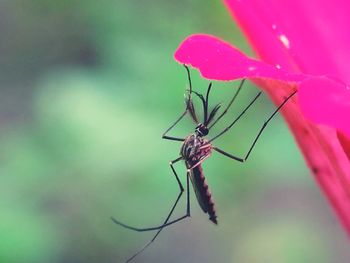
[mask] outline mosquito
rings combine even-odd
[[[236,161],[243,163],[248,159],[259,138],[267,125],[277,113],[297,91],[292,92],[276,109],[263,124],[244,157],[238,157],[227,152],[217,147],[213,146],[212,142],[220,137],[230,130],[236,123],[257,100],[260,96],[261,92],[258,93],[243,110],[226,128],[210,139],[206,137],[215,124],[226,114],[235,100],[243,86],[245,79],[241,81],[236,92],[224,110],[215,118],[221,108],[220,104],[215,105],[209,112],[209,95],[213,84],[209,82],[205,97],[192,89],[192,84],[191,75],[188,67],[184,65],[187,75],[189,86],[185,100],[186,107],[184,111],[172,125],[163,133],[162,138],[168,140],[182,142],[179,157],[173,160],[169,163],[171,169],[179,187],[179,193],[166,218],[162,224],[158,226],[143,228],[134,227],[123,223],[111,217],[112,221],[122,227],[138,232],[153,231],[157,231],[153,238],[134,254],[124,262],[129,262],[146,249],[158,236],[163,229],[175,223],[190,217],[190,192],[189,181],[191,181],[198,203],[204,213],[208,214],[210,221],[217,225],[217,216],[214,202],[203,172],[201,165],[214,151]],[[181,181],[173,165],[182,160],[184,161],[187,169],[186,184],[187,206],[185,215],[172,220],[170,219],[181,197],[185,190]],[[196,126],[194,133],[191,134],[184,138],[175,137],[166,135],[188,114]],[[200,121],[195,110],[192,98],[193,94],[199,98],[202,104],[203,110],[203,120]]]

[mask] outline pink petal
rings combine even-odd
[[[286,70],[318,76],[323,75],[332,76],[342,81],[338,83],[329,79],[312,79],[303,83],[298,95],[303,114],[313,120],[341,130],[343,132],[324,126],[317,126],[302,119],[302,116],[298,116],[299,121],[295,119],[300,109],[296,108],[292,114],[285,116],[304,155],[307,162],[320,186],[328,198],[350,235],[350,160],[349,119],[349,112],[348,108],[349,95],[343,83],[350,84],[350,51],[349,47],[350,39],[349,29],[350,21],[350,1],[344,0],[283,0],[224,0],[227,6],[240,25],[259,57],[270,64],[279,64]],[[272,89],[268,90],[268,85],[263,85],[273,99],[279,96]]]
[[[252,78],[256,79],[260,78],[283,81],[290,83],[301,83],[299,94],[299,100],[301,108],[305,115],[312,121],[319,124],[324,124],[339,129],[350,138],[350,122],[345,121],[350,114],[350,92],[349,87],[341,83],[326,77],[314,77],[299,73],[290,73],[278,67],[248,57],[232,45],[213,36],[202,34],[190,36],[184,40],[176,51],[174,56],[177,61],[183,64],[187,64],[199,69],[203,77],[216,80],[233,80],[239,78]],[[269,86],[276,86],[276,84],[269,82]]]
[[[188,36],[180,45],[174,55],[176,60],[183,64],[187,64],[199,69],[203,77],[215,80],[233,80],[239,78],[265,78],[276,79],[286,81],[297,82],[302,80],[306,77],[302,74],[296,74],[290,73],[282,69],[278,66],[274,66],[266,63],[249,58],[233,46],[213,36],[202,34]]]
[[[342,133],[341,132],[337,132],[337,136],[349,160],[350,160],[350,138]]]
[[[350,88],[344,84],[324,77],[316,77],[304,81],[300,84],[298,96],[300,106],[305,116],[312,121],[318,123],[327,125],[335,128],[341,131],[350,138],[350,123],[349,119],[350,113]]]
[[[346,83],[350,83],[350,54],[349,50],[350,36],[349,32],[350,18],[350,1],[346,0],[282,0],[246,0],[242,1],[238,0],[224,0],[227,6],[245,33],[256,52],[264,61],[273,64],[277,63],[287,69],[315,75],[331,75],[337,77]]]
[[[176,61],[198,68],[203,76],[210,79],[227,80],[238,78],[251,78],[270,95],[271,99],[277,104],[281,103],[287,95],[297,88],[300,83],[306,80],[312,76],[306,74],[290,73],[298,71],[298,66],[293,61],[293,57],[282,46],[274,46],[275,42],[267,43],[263,41],[261,46],[265,47],[271,44],[270,50],[272,55],[268,58],[270,63],[278,63],[281,68],[249,58],[230,45],[214,37],[206,35],[190,36],[183,42],[175,53]],[[281,113],[285,118],[299,145],[311,170],[319,184],[333,206],[344,225],[350,234],[350,184],[349,141],[346,137],[339,139],[339,132],[337,137],[335,130],[324,126],[318,126],[306,119],[299,106],[293,98],[288,104],[283,107]],[[343,131],[348,127],[343,125],[340,119],[333,123],[331,118],[327,118],[328,123],[341,126]],[[314,91],[314,96],[307,101],[313,103],[318,96],[317,91]],[[323,103],[329,102],[334,103],[333,99],[327,101],[327,96],[323,93]],[[345,97],[347,93],[338,91],[335,92]],[[324,105],[332,112],[330,105]],[[311,108],[305,110],[312,112]],[[343,106],[345,100],[341,100]],[[263,35],[258,34],[261,38]]]
[[[350,121],[345,121],[350,115],[350,88],[344,84],[326,77],[315,77],[299,73],[291,73],[275,66],[248,57],[233,46],[213,36],[202,34],[190,36],[183,41],[175,53],[175,58],[179,63],[187,64],[199,69],[203,77],[216,80],[233,80],[239,78],[270,79],[300,84],[299,97],[299,102],[304,115],[314,122],[320,124],[324,124],[338,129],[344,133],[350,138]],[[270,85],[277,86],[270,82]]]

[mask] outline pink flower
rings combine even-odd
[[[328,0],[287,0],[283,1],[273,0],[225,0],[226,5],[243,30],[261,61],[250,58],[231,45],[213,36],[205,35],[193,35],[184,40],[175,54],[175,59],[181,63],[198,68],[204,78],[218,80],[232,80],[240,78],[249,78],[267,92],[276,104],[280,104],[285,96],[289,95],[293,90],[298,89],[297,98],[293,98],[283,109],[282,113],[295,137],[313,174],[347,230],[350,234],[350,98],[350,65],[350,35],[348,31],[350,24],[350,2],[343,0],[334,1]]]

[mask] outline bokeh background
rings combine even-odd
[[[0,263],[36,263],[123,262],[152,237],[152,233],[135,233],[113,224],[110,219],[112,215],[126,223],[138,226],[160,225],[177,195],[178,188],[167,162],[179,155],[180,143],[161,140],[161,134],[176,118],[184,108],[184,94],[187,84],[184,68],[173,60],[173,53],[179,43],[189,34],[203,32],[217,35],[233,43],[249,54],[252,54],[245,40],[220,1],[181,0],[177,1],[96,0],[0,0],[0,248]],[[200,209],[192,192],[192,217],[165,230],[148,249],[133,262],[178,262],[295,263],[326,262],[341,263],[350,261],[347,238],[310,174],[294,141],[282,119],[278,115],[267,129],[247,163],[241,164],[214,153],[203,166],[217,206],[219,225],[215,227]],[[217,145],[234,154],[243,156],[260,126],[275,108],[265,96],[225,137],[217,141]],[[231,111],[217,128],[216,132],[236,116],[239,112],[258,91],[253,85],[247,84]],[[228,102],[238,83],[214,83],[212,102]],[[184,136],[193,131],[193,124],[187,118],[174,130],[174,134]],[[192,70],[195,90],[203,93],[209,83]],[[177,217],[185,212],[185,197],[176,211]],[[184,164],[178,164],[177,170],[185,184]]]

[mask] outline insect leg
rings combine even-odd
[[[207,90],[206,97],[204,105],[204,118],[203,123],[206,123],[208,119],[208,100],[210,92],[212,86],[212,82],[210,82]]]
[[[186,109],[174,123],[163,133],[162,138],[164,139],[178,141],[184,141],[184,139],[183,138],[179,138],[165,135],[185,116],[187,112],[187,107]]]
[[[192,89],[192,84],[190,72],[188,67],[184,64],[182,65],[185,67],[187,74],[189,84],[190,90],[189,96],[190,95],[191,97]]]
[[[134,259],[137,255],[141,254],[148,246],[152,244],[153,241],[157,238],[160,233],[164,228],[164,224],[166,224],[169,220],[181,196],[184,190],[182,185],[175,170],[173,166],[173,164],[181,160],[181,157],[169,163],[172,170],[174,174],[179,185],[180,191],[180,192],[170,212],[164,222],[163,227],[159,228],[157,232],[150,241],[149,241],[139,250],[133,255],[129,258],[127,259],[125,263],[129,262]],[[189,185],[188,178],[187,179],[187,189],[189,189]],[[189,204],[189,194],[187,194],[187,201]],[[188,215],[189,213],[189,208],[187,211]],[[189,192],[189,190],[186,191]]]
[[[222,154],[232,159],[242,162],[246,161],[250,155],[251,152],[256,144],[257,141],[266,127],[267,125],[277,113],[286,103],[292,96],[296,94],[297,91],[295,91],[287,97],[277,108],[264,123],[260,129],[254,140],[244,158],[240,158],[230,154],[216,147],[213,147],[213,149]]]
[[[184,189],[180,180],[179,179],[177,174],[173,166],[173,164],[181,160],[182,158],[181,156],[173,161],[170,162],[170,166],[174,174],[179,186],[180,190],[180,192],[165,221],[162,225],[154,227],[140,228],[135,227],[127,225],[119,221],[112,217],[111,218],[112,221],[117,224],[125,228],[139,232],[141,232],[157,230],[161,229],[167,226],[177,222],[185,218],[190,216],[189,212],[186,213],[186,215],[176,219],[169,222],[168,221],[177,205],[179,200],[183,193]],[[189,191],[188,182],[187,180],[187,195],[189,195]],[[189,203],[187,205],[189,208]]]
[[[246,160],[239,157],[237,157],[222,150],[216,147],[213,147],[211,148],[218,152],[230,158],[240,162],[244,162]]]
[[[187,187],[187,207],[186,216],[181,217],[173,221],[168,223],[169,220],[176,207],[179,200],[184,190],[182,185],[175,170],[173,166],[173,164],[181,160],[181,156],[170,163],[170,166],[174,174],[179,185],[180,191],[180,192],[173,206],[170,211],[170,212],[164,222],[164,224],[159,227],[153,228],[149,228],[139,229],[127,226],[127,225],[121,223],[113,218],[111,219],[117,224],[132,230],[139,231],[158,230],[151,240],[133,255],[129,258],[127,259],[125,263],[129,262],[142,252],[157,238],[160,233],[164,228],[165,227],[181,220],[185,218],[190,216],[190,201],[189,180],[189,174],[187,173],[186,185]]]
[[[195,113],[191,95],[192,95],[192,84],[191,77],[189,69],[185,64],[184,66],[186,70],[189,84],[190,89],[189,90],[188,98],[186,98],[186,108],[185,110],[175,122],[163,133],[162,138],[164,139],[176,141],[184,141],[184,139],[166,135],[170,130],[176,126],[176,125],[186,114],[188,112],[190,113],[194,121],[197,123],[197,118]]]
[[[208,141],[211,142],[218,138],[225,133],[240,119],[250,107],[251,107],[261,94],[261,92],[259,92],[255,97],[249,104],[239,115],[232,123],[221,132],[215,136],[213,138]]]
[[[241,81],[238,88],[233,97],[223,112],[219,116],[208,128],[210,129],[225,115],[235,100],[239,93],[245,81],[245,79],[241,79],[243,80]]]

